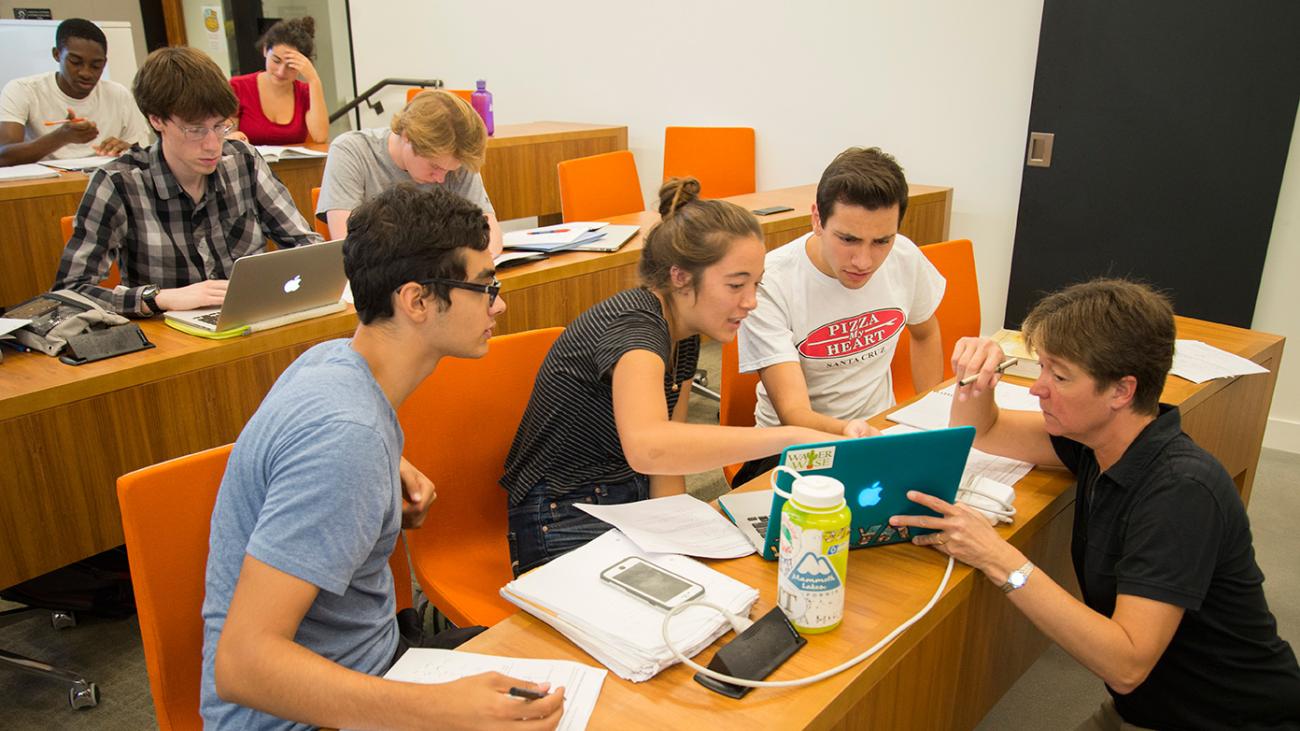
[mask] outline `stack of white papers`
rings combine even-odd
[[[677,495],[616,505],[599,505],[577,504],[578,508],[618,529],[646,553],[675,553],[708,558],[736,558],[751,554],[756,550],[736,526],[707,504],[687,494]]]
[[[255,150],[268,162],[275,162],[282,159],[326,157],[328,152],[315,150],[300,146],[288,146],[258,145]]]
[[[48,178],[57,177],[58,173],[51,169],[40,164],[33,163],[16,165],[5,167],[0,167],[0,182],[30,179]]]
[[[1173,365],[1170,372],[1175,375],[1198,384],[1213,379],[1255,374],[1268,373],[1267,369],[1252,361],[1199,341],[1178,339],[1176,343],[1176,348]]]
[[[503,237],[504,247],[532,251],[552,252],[571,248],[595,241],[602,237],[601,230],[609,224],[603,222],[570,222],[555,225],[507,232]]]
[[[946,428],[949,423],[949,417],[956,386],[950,385],[944,389],[931,392],[921,399],[887,416],[889,420],[923,430]],[[1026,387],[1000,381],[996,386],[994,399],[1000,409],[1032,411],[1042,411],[1038,399],[1032,395]]]
[[[558,727],[559,731],[580,731],[586,728],[607,673],[602,669],[570,661],[512,658],[440,649],[412,648],[403,654],[384,677],[395,681],[430,684],[444,683],[473,675],[495,671],[513,678],[538,683],[549,682],[552,689],[563,687],[565,691],[563,715]]]
[[[68,171],[83,171],[96,169],[116,159],[112,156],[92,156],[90,157],[44,160],[40,164],[45,166]]]
[[[600,580],[601,572],[631,555],[640,557],[701,585],[706,591],[701,599],[723,606],[738,616],[748,616],[759,592],[690,558],[672,554],[647,554],[615,529],[594,540],[507,584],[501,591],[503,597],[558,630],[585,651],[621,677],[634,682],[644,681],[677,662],[663,641],[662,626],[666,613]],[[731,628],[722,614],[708,608],[687,609],[673,619],[670,632],[675,647],[691,658]]]

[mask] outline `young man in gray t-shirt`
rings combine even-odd
[[[331,239],[344,238],[348,231],[347,220],[353,210],[364,201],[399,183],[412,182],[426,188],[443,187],[481,208],[490,228],[489,250],[495,256],[502,251],[502,235],[479,173],[485,159],[487,133],[483,121],[469,105],[451,92],[429,91],[418,95],[393,117],[390,129],[379,128],[345,132],[330,145],[315,215],[329,225]]]
[[[201,711],[207,729],[390,728],[494,728],[528,720],[531,728],[554,729],[562,715],[562,690],[526,704],[508,694],[513,685],[546,692],[549,688],[490,672],[439,685],[417,685],[380,679],[401,652],[389,559],[401,529],[418,527],[435,495],[433,483],[402,458],[403,435],[395,413],[407,396],[428,377],[442,357],[474,358],[484,356],[495,319],[505,310],[487,247],[488,227],[479,208],[448,192],[399,185],[364,203],[353,216],[343,258],[361,324],[352,338],[325,342],[308,350],[283,373],[238,438],[214,506],[206,580]]]

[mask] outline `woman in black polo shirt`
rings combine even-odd
[[[501,483],[509,494],[510,551],[516,575],[582,545],[608,530],[608,525],[575,508],[578,503],[616,504],[682,493],[685,489],[683,476],[780,452],[787,445],[839,438],[799,426],[764,429],[686,424],[687,404],[702,334],[720,342],[734,339],[741,321],[756,307],[756,289],[763,272],[765,252],[760,225],[751,213],[727,201],[699,199],[699,182],[687,177],[666,182],[659,192],[661,220],[646,235],[639,265],[640,287],[618,293],[581,314],[557,340],[541,366],[532,395],[509,454]]]
[[[1042,300],[1024,321],[1025,338],[1037,351],[1043,371],[1030,391],[1039,398],[1043,414],[999,410],[992,396],[1002,350],[991,341],[967,338],[957,344],[953,357],[956,374],[979,373],[977,382],[958,391],[952,410],[952,424],[974,424],[978,449],[1039,464],[1068,467],[1079,479],[1071,554],[1084,601],[1079,602],[1025,558],[972,510],[920,495],[912,498],[942,513],[942,518],[895,516],[894,524],[941,529],[914,539],[983,571],[1037,627],[1105,682],[1112,699],[1078,729],[1154,728],[1159,729],[1300,729],[1300,669],[1290,645],[1279,637],[1263,592],[1263,575],[1255,560],[1247,514],[1231,479],[1217,460],[1181,431],[1178,409],[1158,402],[1174,353],[1175,326],[1169,301],[1144,286],[1121,280],[1097,280],[1068,288]]]

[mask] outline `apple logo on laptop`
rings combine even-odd
[[[882,489],[881,482],[877,481],[861,491],[858,496],[858,502],[861,507],[868,507],[876,505],[880,502]]]
[[[286,282],[283,287],[284,293],[289,294],[295,292],[300,288],[302,279],[301,275],[296,275]]]

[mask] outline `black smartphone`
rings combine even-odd
[[[794,209],[788,206],[772,206],[763,208],[751,210],[756,215],[762,216],[785,212],[793,211]]]

